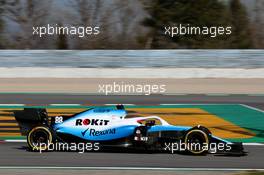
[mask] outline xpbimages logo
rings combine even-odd
[[[198,26],[192,26],[189,24],[180,24],[177,26],[168,26],[164,27],[164,34],[169,36],[172,37],[186,36],[189,35],[189,36],[200,35],[208,36],[212,38],[214,38],[223,35],[231,35],[232,33],[232,27],[230,26],[222,26],[212,27],[202,26],[204,27]]]
[[[219,151],[230,151],[231,149],[231,145],[226,143],[194,143],[186,142],[188,143],[182,142],[180,139],[180,142],[170,143],[165,143],[164,148],[165,151],[169,151],[173,154],[174,152],[178,152],[188,150],[195,151],[200,150],[204,151],[208,151],[211,153],[216,153]]]
[[[53,143],[47,142],[49,143],[34,143],[33,146],[33,151],[39,151],[39,153],[42,153],[44,151],[72,151],[80,153],[84,153],[86,151],[99,151],[100,149],[100,145],[98,142],[88,143],[90,142],[84,143],[65,143],[59,142]]]
[[[119,82],[114,82],[111,84],[99,84],[98,88],[98,92],[106,95],[113,94],[141,94],[146,95],[157,94],[161,94],[166,92],[166,85],[162,84],[134,84],[130,83],[128,84],[123,82],[117,83]]]
[[[57,24],[53,25],[47,24],[47,26],[39,26],[31,28],[33,29],[32,35],[36,35],[40,37],[42,37],[46,35],[72,35],[77,36],[81,38],[86,37],[84,36],[96,35],[100,34],[100,27],[96,26],[95,27],[89,26],[83,27],[85,26],[77,26],[79,27],[73,26],[60,26]]]

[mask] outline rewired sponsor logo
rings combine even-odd
[[[88,128],[80,133],[84,136],[85,136],[86,133],[89,133],[89,136],[99,136],[111,134],[115,134],[116,132],[115,128],[111,129],[101,130],[103,131],[98,131],[94,129],[90,129]]]
[[[90,129],[90,136],[99,136],[111,134],[115,134],[116,130],[114,129],[109,129],[101,131],[97,131],[94,129]]]
[[[91,125],[99,126],[108,125],[109,121],[110,120],[91,119],[77,119],[75,124],[76,126]]]

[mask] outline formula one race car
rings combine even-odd
[[[157,151],[183,152],[197,155],[209,153],[221,153],[244,154],[242,143],[232,143],[214,136],[208,129],[202,126],[191,127],[183,126],[177,126],[171,125],[161,118],[156,116],[140,117],[126,118],[127,113],[123,105],[118,105],[114,108],[106,107],[92,108],[70,116],[66,116],[48,117],[46,109],[26,108],[23,110],[14,112],[15,118],[19,124],[22,135],[26,135],[28,146],[31,150],[47,150],[50,143],[98,143],[101,149],[110,148],[119,148],[140,150]]]

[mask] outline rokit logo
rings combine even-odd
[[[76,122],[75,126],[76,124],[76,126],[91,125],[95,125],[99,126],[108,125],[109,121],[109,120],[92,119],[77,119]]]

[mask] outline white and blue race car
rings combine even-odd
[[[191,127],[187,126],[179,126],[171,125],[163,119],[157,116],[140,117],[126,118],[127,112],[122,105],[117,105],[115,108],[103,107],[89,109],[71,116],[65,116],[49,117],[46,109],[26,108],[23,110],[14,112],[15,118],[19,124],[22,135],[26,135],[29,149],[32,150],[47,149],[43,145],[60,142],[65,143],[85,143],[89,142],[94,143],[96,142],[100,144],[100,149],[106,149],[123,148],[126,150],[132,149],[137,150],[160,151],[173,151],[193,154],[197,155],[209,153],[221,153],[244,154],[242,143],[232,143],[214,136],[208,129],[202,126]]]

